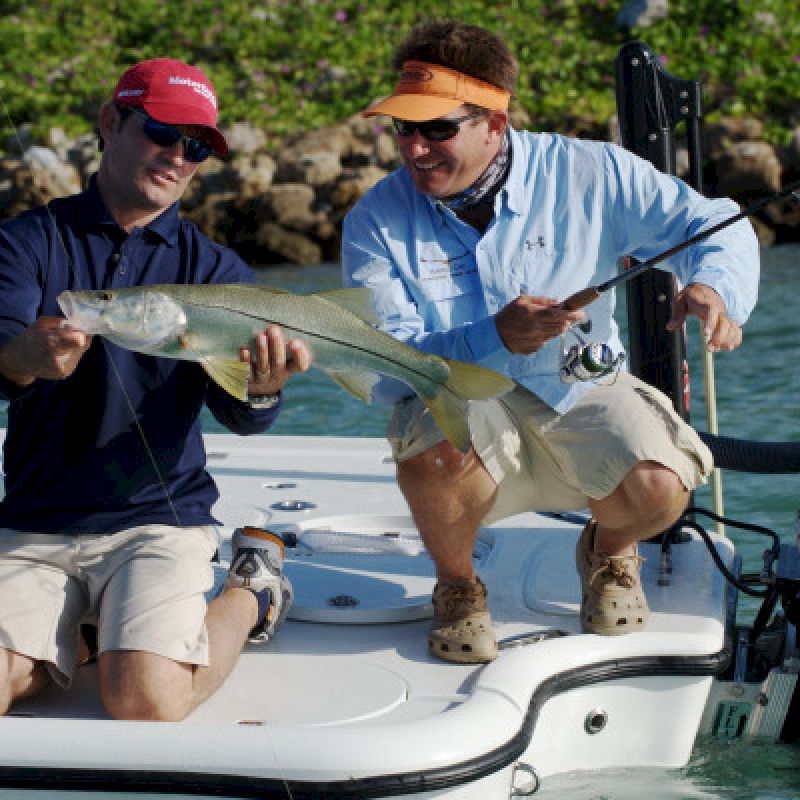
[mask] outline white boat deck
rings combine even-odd
[[[429,656],[426,645],[434,580],[431,560],[423,551],[396,482],[387,444],[380,439],[208,435],[209,466],[222,492],[215,512],[223,524],[219,583],[224,577],[232,528],[249,523],[298,536],[298,546],[287,548],[287,569],[297,593],[289,620],[272,643],[248,647],[225,686],[181,724],[108,721],[94,690],[94,666],[83,667],[69,693],[54,689],[16,707],[0,724],[0,765],[128,769],[263,777],[271,780],[332,781],[442,769],[502,750],[525,730],[530,742],[519,750],[540,776],[570,769],[641,764],[677,766],[688,758],[710,685],[709,671],[696,665],[713,662],[724,646],[725,586],[700,539],[674,546],[670,586],[658,586],[659,546],[643,544],[643,575],[652,616],[646,632],[618,637],[589,636],[579,633],[579,584],[574,565],[574,545],[582,525],[536,514],[519,515],[482,530],[473,556],[488,587],[490,608],[500,642],[529,634],[557,630],[568,635],[503,648],[496,662],[483,667],[447,664]],[[587,735],[585,721],[594,707],[603,708],[609,722],[599,735]],[[481,780],[479,792],[493,792],[490,781],[510,781],[508,771]],[[726,561],[733,555],[727,539],[715,540]],[[676,729],[667,737],[653,735],[656,729]]]

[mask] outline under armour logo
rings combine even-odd
[[[531,239],[526,239],[525,243],[527,251],[531,251],[537,247],[543,249],[546,245],[545,240],[543,236],[538,236],[535,241],[529,240]]]

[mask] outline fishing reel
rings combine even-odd
[[[561,340],[561,360],[559,373],[562,383],[571,383],[595,380],[611,374],[618,371],[625,359],[625,355],[622,351],[615,357],[612,350],[607,344],[600,342],[587,342],[573,329],[569,330],[578,339],[578,343],[572,345],[569,349],[565,349],[562,335]]]

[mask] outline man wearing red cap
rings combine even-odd
[[[582,583],[580,626],[585,632],[609,635],[643,630],[650,615],[640,582],[637,542],[667,529],[684,510],[691,490],[707,478],[712,454],[661,393],[619,370],[563,369],[562,352],[572,345],[583,346],[588,330],[601,353],[615,353],[609,364],[618,363],[622,347],[614,317],[614,292],[607,292],[584,311],[567,312],[560,302],[580,290],[616,276],[619,257],[631,255],[642,261],[739,211],[731,201],[706,199],[618,146],[515,130],[510,126],[508,109],[519,69],[506,45],[491,32],[456,21],[420,25],[395,49],[394,66],[401,73],[394,93],[364,112],[391,116],[403,167],[368,191],[346,218],[343,233],[343,283],[370,288],[385,330],[419,349],[493,368],[516,380],[519,386],[501,399],[472,403],[468,416],[474,449],[463,455],[446,442],[428,412],[397,383],[379,382],[372,397],[396,404],[388,432],[398,467],[398,481],[438,572],[429,650],[441,659],[485,663],[498,654],[484,586],[473,570],[472,552],[479,525],[525,510],[554,511],[590,508],[591,516],[577,544],[577,567]],[[689,314],[702,320],[711,349],[734,349],[741,341],[741,327],[755,303],[758,279],[758,244],[748,222],[743,221],[709,238],[668,265],[686,287],[676,297],[670,327],[678,327]]]
[[[248,638],[263,640],[274,634],[291,602],[291,588],[282,573],[282,543],[253,531],[238,532],[225,591],[207,604],[204,596],[214,583],[210,560],[217,549],[216,521],[210,511],[219,494],[207,471],[199,415],[203,403],[231,431],[242,434],[264,432],[279,414],[282,387],[291,373],[309,368],[310,356],[302,342],[285,342],[281,330],[273,326],[243,345],[239,358],[253,365],[245,403],[222,391],[197,364],[143,356],[63,326],[56,298],[63,290],[114,288],[145,284],[253,282],[253,272],[233,251],[211,242],[178,214],[178,202],[197,168],[213,152],[223,157],[228,147],[217,125],[217,96],[201,70],[169,58],[139,62],[124,73],[98,119],[103,158],[86,191],[6,221],[0,228],[0,396],[10,402],[4,454],[5,495],[0,505],[0,713],[52,681],[67,688],[80,658],[80,626],[86,615],[97,622],[98,679],[101,698],[112,717],[180,720],[222,684]]]

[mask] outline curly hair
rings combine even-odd
[[[406,37],[395,49],[391,66],[399,71],[405,62],[410,60],[421,61],[451,68],[498,87],[513,94],[519,73],[518,62],[504,42],[496,35],[485,29],[454,20],[444,20],[426,23],[413,28]]]

